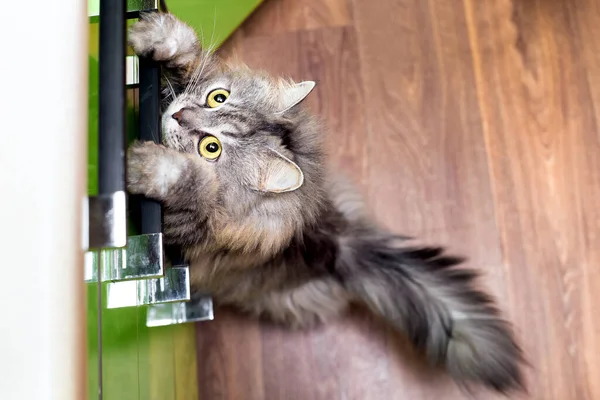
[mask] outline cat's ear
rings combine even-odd
[[[277,110],[276,114],[280,114],[285,112],[296,105],[303,101],[312,91],[317,84],[313,81],[305,81],[296,84],[285,89],[283,93],[283,98],[278,111]]]
[[[262,167],[259,173],[258,180],[253,188],[261,192],[278,193],[293,191],[302,186],[304,179],[303,173],[297,164],[281,154],[274,150],[270,149],[268,159]]]

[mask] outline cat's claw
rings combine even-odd
[[[129,29],[128,42],[138,56],[151,57],[156,61],[167,62],[183,57],[195,55],[199,48],[198,41],[194,30],[170,14],[162,13],[146,13],[141,16],[140,20]]]

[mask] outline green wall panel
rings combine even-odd
[[[102,311],[102,375],[104,400],[194,400],[198,398],[196,372],[194,324],[186,324],[153,328],[146,328],[146,307],[137,307],[118,309],[106,309],[105,305],[97,306],[97,284],[87,284],[88,399],[97,399],[99,383],[98,364],[98,311]],[[219,47],[263,0],[167,0],[171,12],[192,26],[203,40],[203,45]],[[97,194],[98,127],[98,18],[91,18],[89,34],[89,55],[88,186],[89,195]],[[128,137],[130,141],[137,136],[136,127],[136,98],[129,92],[128,115]],[[99,0],[89,0],[90,14],[97,13]],[[106,300],[106,287],[102,286],[103,299]]]
[[[219,47],[262,2],[262,0],[166,0],[170,11],[196,30],[205,47],[211,45]]]

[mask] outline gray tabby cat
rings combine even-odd
[[[367,217],[355,192],[324,168],[323,128],[299,105],[314,88],[314,82],[294,83],[222,61],[201,48],[193,30],[169,13],[147,14],[129,30],[130,43],[137,54],[161,61],[166,78],[166,109],[162,118],[164,145],[149,142],[133,144],[128,153],[128,191],[160,200],[164,206],[164,231],[167,242],[181,246],[190,265],[194,288],[212,293],[217,304],[233,306],[243,311],[294,327],[306,327],[337,317],[354,304],[365,306],[405,334],[434,364],[442,365],[461,383],[477,382],[501,392],[523,388],[522,366],[525,361],[509,327],[489,296],[474,287],[475,272],[456,267],[462,260],[444,255],[439,247],[407,247],[403,239],[379,228]]]

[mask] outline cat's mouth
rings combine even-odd
[[[174,125],[168,121],[163,121],[162,128],[162,143],[167,147],[177,149],[180,147],[180,143],[182,140],[184,133],[182,129],[175,123]]]
[[[168,147],[176,147],[174,146],[169,146],[175,144],[177,138],[182,136],[185,134],[184,130],[180,125],[175,119],[171,117],[172,113],[169,109],[162,115],[162,132],[163,136],[162,140],[164,145]]]

